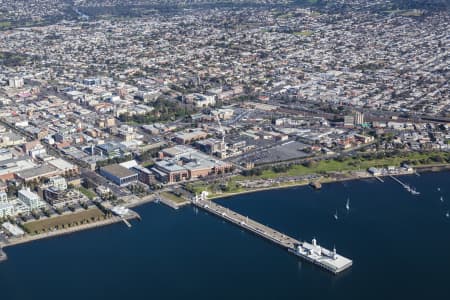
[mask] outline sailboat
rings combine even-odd
[[[338,212],[337,209],[334,215],[335,220],[339,219],[338,218]]]
[[[347,199],[346,206],[345,206],[347,211],[351,210],[350,209],[350,203],[349,199]]]

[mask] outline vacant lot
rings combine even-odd
[[[104,219],[105,215],[97,208],[91,208],[85,211],[69,214],[41,220],[29,222],[24,224],[24,228],[28,233],[32,234],[36,234],[53,230],[67,228]]]

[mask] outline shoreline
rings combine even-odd
[[[322,184],[325,184],[356,180],[373,179],[389,177],[390,175],[395,176],[401,176],[412,175],[416,174],[420,171],[422,173],[433,173],[449,171],[450,167],[449,163],[444,165],[426,166],[420,166],[415,168],[415,172],[411,173],[392,174],[376,176],[371,175],[367,172],[367,176],[353,176],[338,178],[327,179],[318,181]],[[309,182],[299,182],[286,185],[272,186],[257,188],[236,192],[226,193],[209,197],[209,199],[213,200],[217,200],[224,199],[235,196],[248,194],[271,190],[283,189],[296,187],[300,187],[309,185]]]
[[[82,231],[105,226],[121,222],[124,221],[119,217],[115,216],[108,219],[91,223],[81,225],[74,227],[69,228],[35,235],[29,235],[22,237],[10,239],[8,243],[2,243],[0,246],[3,250],[7,248],[22,244],[30,243],[31,242],[45,239],[52,238],[64,235],[68,235]]]
[[[35,235],[22,237],[9,240],[9,243],[0,243],[0,248],[4,249],[18,245],[55,237],[77,233],[77,232],[106,226],[118,223],[123,221],[120,217],[116,216],[111,217],[111,218],[93,223],[85,224],[70,228]],[[217,195],[210,197],[211,200],[218,200],[240,195],[255,193],[270,190],[284,189],[305,186],[309,185],[309,182],[304,181],[285,185],[264,187]],[[416,167],[415,172],[411,173],[394,174],[393,176],[397,176],[414,175],[419,171],[423,173],[450,171],[450,164],[444,164],[446,165]],[[364,176],[351,176],[339,178],[326,178],[319,182],[323,184],[333,183],[356,180],[373,179],[378,179],[368,173]],[[124,205],[127,207],[138,207],[155,201],[154,195],[149,195],[144,199]],[[377,177],[387,177],[390,175],[382,175]],[[125,220],[133,219],[135,217],[129,217]]]

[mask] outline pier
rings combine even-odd
[[[409,186],[408,185],[402,182],[402,181],[395,177],[391,175],[389,177],[398,183],[403,187],[405,188]]]
[[[384,181],[381,177],[377,176],[374,176],[376,179],[382,183],[384,183]]]
[[[409,192],[413,195],[419,195],[420,193],[421,192],[417,192],[414,188],[403,182],[399,179],[391,175],[389,175],[389,177],[401,185],[405,190]]]
[[[131,228],[132,226],[129,220],[134,219],[139,219],[137,220],[141,221],[141,219],[140,215],[136,212],[128,208],[119,206],[117,206],[111,209],[111,211],[116,215],[121,218],[121,220],[125,223],[128,228]]]
[[[286,249],[291,253],[305,260],[317,265],[334,274],[337,274],[349,268],[352,264],[352,260],[337,254],[335,249],[331,251],[317,245],[315,238],[312,243],[302,242],[271,228],[222,206],[210,201],[206,201],[206,197],[201,197],[195,197],[192,203],[195,206],[242,228],[274,243]]]
[[[122,221],[126,224],[128,228],[131,228],[132,226],[130,222],[125,218],[122,218]]]

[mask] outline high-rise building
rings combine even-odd
[[[14,78],[10,78],[9,81],[9,87],[14,88],[20,88],[24,86],[24,83],[23,78],[15,77]]]
[[[355,120],[354,118],[355,124],[356,125],[363,125],[364,121],[364,114],[361,112],[357,111],[355,114]]]

